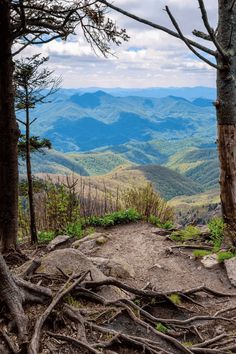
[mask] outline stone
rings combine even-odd
[[[58,236],[51,241],[49,243],[47,246],[47,250],[50,251],[51,251],[58,247],[67,242],[70,238],[68,235],[60,235]]]
[[[131,278],[135,277],[135,272],[132,266],[122,259],[120,258],[113,258],[111,259],[99,257],[90,257],[89,259],[107,276],[124,279]]]
[[[107,237],[103,236],[100,237],[95,240],[95,241],[97,245],[102,245],[106,243],[107,241]]]
[[[224,263],[226,270],[227,275],[229,280],[232,285],[236,287],[236,257],[229,259],[224,261]]]
[[[91,234],[83,238],[72,243],[72,247],[75,248],[79,248],[81,245],[82,244],[93,240],[94,241],[98,239],[99,241],[99,239],[103,239],[103,238],[107,240],[109,238],[108,234],[104,233],[101,233],[97,232],[92,234]],[[94,243],[95,245],[95,242]]]
[[[212,269],[218,266],[219,264],[217,257],[217,254],[210,254],[205,256],[201,259],[201,263],[204,267],[208,269]]]
[[[55,275],[56,274],[61,274],[57,267],[61,268],[66,274],[70,275],[73,273],[78,274],[85,271],[91,271],[91,276],[94,281],[101,281],[106,279],[107,277],[95,266],[91,260],[78,250],[71,248],[67,248],[65,249],[55,250],[42,257],[41,262],[41,266],[37,269],[36,273],[43,273]],[[97,292],[109,300],[114,300],[124,296],[123,292],[116,288],[109,286],[104,286]]]

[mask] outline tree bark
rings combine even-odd
[[[14,108],[13,65],[11,49],[12,43],[11,36],[10,13],[10,2],[7,0],[0,0],[0,238],[3,252],[16,246],[18,222],[18,172],[17,149],[17,143],[19,135],[19,130],[16,122]]]
[[[30,145],[30,126],[29,111],[28,96],[28,92],[26,94],[27,98],[26,107],[26,166],[27,170],[28,190],[29,207],[30,217],[30,224],[31,242],[33,243],[37,243],[37,234],[36,221],[35,214],[34,201],[33,190],[32,171],[31,166]],[[29,91],[27,89],[26,87],[26,91]]]
[[[224,70],[218,70],[217,77],[217,99],[216,103],[218,126],[218,147],[221,171],[220,180],[222,211],[224,220],[226,224],[225,232],[226,242],[236,246],[236,82],[235,84],[236,76],[236,5],[231,10],[230,5],[232,1],[219,0],[219,16],[218,39],[224,49],[231,54],[231,58],[229,62],[222,62],[219,57],[218,63],[224,66]]]

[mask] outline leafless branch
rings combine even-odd
[[[207,34],[201,31],[197,30],[193,30],[194,31],[192,32],[194,36],[195,34],[195,36],[208,41],[211,41],[211,36],[210,38],[209,34]]]
[[[167,5],[165,8],[171,21],[173,25],[176,29],[180,37],[189,49],[200,59],[212,67],[213,67],[220,70],[222,69],[222,67],[218,65],[213,63],[198,52],[197,52],[191,44],[189,40],[184,36],[177,22],[169,9],[169,8]]]
[[[222,57],[225,61],[227,61],[229,60],[229,56],[228,55],[221,46],[217,39],[215,35],[214,29],[210,26],[207,13],[204,2],[203,0],[198,0],[202,16],[203,22],[211,39],[218,51],[218,52]]]
[[[98,2],[102,3],[118,12],[139,22],[147,25],[154,28],[162,31],[169,34],[170,35],[179,39],[186,40],[191,46],[195,47],[208,54],[214,56],[216,56],[216,52],[213,50],[187,38],[182,35],[182,38],[177,32],[173,31],[168,28],[139,17],[114,5],[110,3],[105,0],[98,0]]]

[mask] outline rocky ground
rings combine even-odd
[[[146,223],[138,223],[101,230],[78,241],[65,236],[55,239],[52,243],[35,248],[26,244],[22,245],[22,251],[29,260],[25,262],[8,260],[12,267],[12,272],[33,283],[42,285],[52,290],[53,299],[45,304],[26,304],[25,309],[30,319],[29,331],[30,347],[37,332],[36,351],[30,353],[103,353],[107,354],[166,353],[236,353],[236,291],[233,280],[229,280],[224,264],[220,264],[213,259],[207,259],[203,262],[194,258],[191,248],[181,247],[170,240],[168,231],[156,228]],[[2,342],[0,353],[17,353],[18,349],[15,330],[8,315],[4,313],[1,332]],[[36,322],[44,319],[40,331],[36,331]],[[235,268],[231,261],[230,270]],[[32,259],[35,265],[32,272]]]

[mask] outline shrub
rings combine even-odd
[[[223,221],[221,218],[213,218],[208,224],[211,234],[210,238],[212,243],[213,243],[214,251],[218,251],[220,248],[222,244],[223,240],[224,222]]]
[[[76,221],[78,222],[70,223],[68,224],[66,228],[66,233],[70,236],[75,237],[79,239],[83,237],[84,236],[83,223],[80,221]]]
[[[200,235],[200,231],[197,227],[189,225],[182,230],[180,230],[172,232],[171,236],[170,236],[172,240],[177,241],[186,241],[192,239],[197,239]]]
[[[54,239],[56,235],[54,231],[40,231],[38,234],[38,238],[39,242],[48,242]]]
[[[159,219],[161,223],[165,223],[166,221],[173,220],[173,212],[172,208],[168,205],[166,201],[162,199],[158,193],[156,193],[151,183],[149,183],[142,187],[135,187],[126,191],[123,195],[122,199],[124,203],[126,208],[133,208],[137,210],[141,215],[147,219],[152,215],[153,215]]]
[[[168,230],[169,229],[173,228],[173,222],[168,220],[163,223],[161,222],[159,218],[154,215],[150,215],[150,216],[148,220],[150,223],[157,227],[160,227]]]
[[[93,216],[88,219],[87,224],[93,226],[99,226],[106,227],[113,226],[119,224],[124,224],[132,222],[135,222],[141,219],[141,215],[134,209],[126,209],[128,210],[124,210],[104,215],[106,216],[101,217]]]

